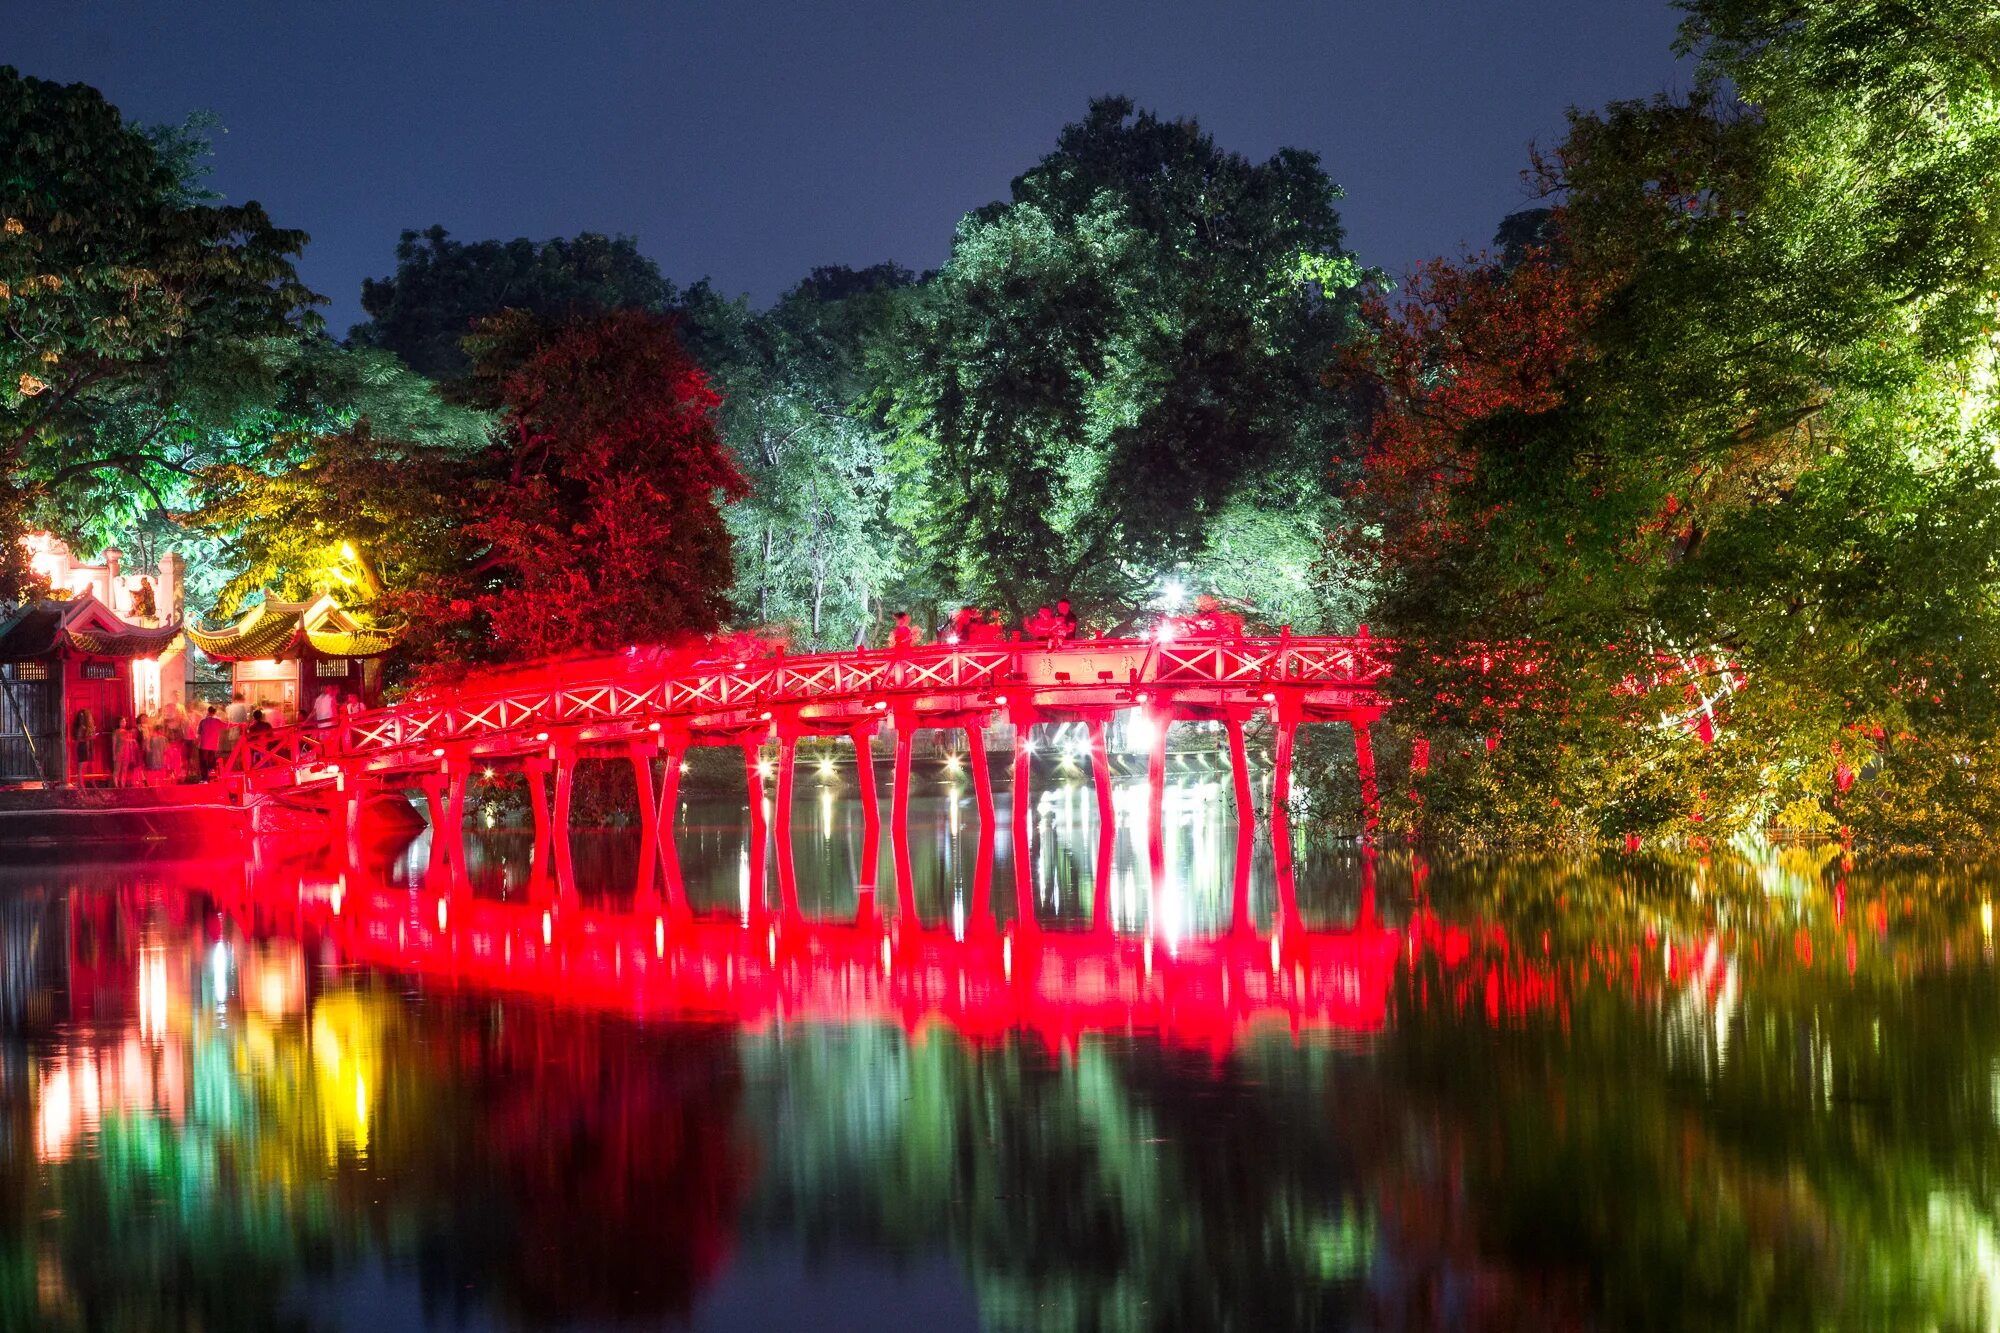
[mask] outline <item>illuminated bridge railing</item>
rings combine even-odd
[[[671,727],[699,742],[741,737],[782,712],[811,729],[830,734],[858,728],[891,713],[921,725],[948,725],[950,716],[1004,705],[1003,694],[1048,710],[1129,708],[1151,693],[1227,706],[1273,701],[1278,690],[1336,707],[1375,708],[1375,684],[1388,673],[1389,644],[1365,636],[1233,638],[1182,641],[1092,640],[1059,645],[944,646],[691,663],[655,649],[513,669],[501,683],[475,680],[459,691],[424,693],[395,705],[349,716],[328,727],[301,726],[245,736],[228,757],[222,777],[243,792],[326,785],[342,773],[420,768],[448,750],[503,756],[531,751],[558,735],[577,743],[605,745]]]

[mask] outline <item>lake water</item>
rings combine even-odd
[[[880,892],[858,893],[859,815],[842,793],[801,785],[794,903],[766,868],[768,908],[754,901],[742,805],[690,803],[677,827],[678,873],[629,834],[578,835],[560,868],[517,835],[477,835],[456,860],[419,842],[360,868],[285,857],[276,846],[222,859],[0,860],[0,1328],[325,1328],[1065,1329],[1994,1327],[2000,1319],[2000,1004],[1989,877],[1956,868],[1844,869],[1830,848],[1550,862],[1429,858],[1300,844],[1289,912],[1262,829],[1241,902],[1227,787],[1185,781],[1170,793],[1163,878],[1126,836],[1100,876],[1089,788],[1054,786],[1036,809],[1027,878],[1017,876],[1005,797],[989,863],[968,793],[939,786],[912,814],[915,924],[903,919],[884,848]],[[1126,824],[1140,820],[1139,793],[1120,789]]]

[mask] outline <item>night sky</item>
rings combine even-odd
[[[301,272],[331,303],[327,321],[339,333],[360,317],[359,280],[391,271],[397,232],[440,222],[463,240],[603,232],[630,233],[676,282],[710,276],[721,290],[769,300],[817,264],[898,261],[919,270],[941,263],[958,216],[1003,194],[1096,94],[1122,91],[1161,114],[1195,117],[1227,147],[1260,159],[1284,144],[1315,150],[1348,195],[1342,210],[1361,259],[1398,272],[1420,258],[1486,244],[1499,217],[1526,204],[1519,176],[1528,143],[1560,136],[1565,108],[1686,87],[1688,74],[1669,51],[1677,16],[1665,0],[1156,0],[1141,3],[927,0],[717,4],[383,0],[100,3],[95,0],[0,0],[0,60],[42,77],[96,84],[130,117],[159,122],[210,109],[223,119],[210,186],[313,235]]]

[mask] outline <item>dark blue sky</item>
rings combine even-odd
[[[941,263],[958,216],[1002,194],[1096,93],[1125,92],[1163,114],[1195,116],[1226,146],[1258,158],[1285,144],[1316,150],[1345,191],[1351,242],[1365,261],[1399,271],[1422,257],[1486,244],[1499,217],[1524,203],[1519,176],[1529,141],[1560,136],[1565,107],[1686,87],[1669,47],[1677,17],[1665,0],[1087,0],[619,3],[614,0],[179,0],[0,0],[0,59],[38,76],[96,84],[130,116],[154,122],[212,109],[224,121],[211,184],[233,199],[259,199],[282,224],[312,233],[303,275],[332,300],[328,324],[339,333],[359,317],[359,280],[390,271],[397,232],[438,222],[463,239],[600,231],[632,233],[670,276],[768,300],[816,264],[896,260],[920,270]]]

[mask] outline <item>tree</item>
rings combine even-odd
[[[396,249],[397,268],[389,278],[363,280],[362,304],[371,319],[350,330],[350,343],[388,349],[413,369],[436,380],[453,380],[468,372],[471,363],[461,344],[479,320],[512,308],[555,322],[626,309],[666,312],[678,295],[653,261],[639,253],[635,238],[591,233],[539,242],[529,240],[465,242],[452,240],[442,226],[434,226],[423,232],[403,231]]]
[[[1441,671],[1423,662],[1426,644],[1514,637],[1554,667],[1507,719],[1507,745],[1452,747],[1469,765],[1430,785],[1429,817],[1463,790],[1533,790],[1585,832],[1724,829],[1763,821],[1781,807],[1834,801],[1839,747],[1872,735],[1949,733],[1962,754],[1990,745],[1996,719],[1989,689],[2000,630],[1988,589],[2000,561],[2000,488],[1991,379],[2000,234],[1986,203],[2000,142],[1990,116],[2000,29],[1980,5],[1855,11],[1834,4],[1693,0],[1683,42],[1703,63],[1696,94],[1575,114],[1566,140],[1531,172],[1554,206],[1508,264],[1448,265],[1414,305],[1375,320],[1381,392],[1365,519],[1386,541],[1380,619],[1409,643],[1400,678],[1440,724],[1476,734],[1495,725],[1493,690],[1462,688],[1463,659]],[[1702,753],[1673,722],[1687,688],[1716,691],[1725,663],[1747,674],[1751,689],[1730,701],[1723,742]],[[1680,662],[1667,695],[1616,688]],[[1650,697],[1669,725],[1647,725],[1632,701]],[[1551,299],[1540,323],[1520,316],[1536,292]]]
[[[470,345],[475,357],[474,387],[500,415],[501,427],[474,469],[465,535],[480,551],[469,571],[428,584],[413,601],[429,618],[460,624],[459,651],[468,657],[530,657],[578,649],[603,650],[680,633],[713,631],[725,616],[732,567],[721,502],[740,497],[746,486],[714,429],[717,396],[677,339],[669,316],[629,310],[551,327],[517,311],[484,321]]]
[[[888,473],[884,432],[867,402],[874,384],[868,360],[910,292],[911,273],[887,263],[859,271],[821,267],[767,311],[752,314],[742,302],[719,301],[703,284],[690,291],[681,308],[682,328],[696,358],[712,372],[723,397],[718,423],[748,482],[750,492],[728,512],[737,576],[737,610],[763,624],[790,624],[812,647],[850,646],[873,613],[894,570],[886,528]]]
[[[186,176],[191,150],[184,135],[151,136],[128,123],[94,90],[82,85],[59,86],[0,67],[0,327],[0,546],[0,598],[17,598],[27,589],[16,541],[24,522],[68,528],[73,517],[92,508],[89,489],[114,476],[167,508],[163,491],[189,470],[170,442],[185,401],[228,377],[225,366],[254,357],[250,343],[313,326],[315,297],[298,281],[291,262],[306,242],[304,233],[274,228],[261,206],[197,203]]]
[[[1278,496],[1301,522],[1271,553],[1276,582],[1301,582],[1328,514],[1327,443],[1341,436],[1348,404],[1323,375],[1350,328],[1358,269],[1343,247],[1334,186],[1310,154],[1285,149],[1261,165],[1223,151],[1191,121],[1165,121],[1115,97],[1093,103],[1085,120],[1064,130],[1055,152],[1013,184],[1011,201],[978,211],[961,222],[951,258],[914,308],[896,345],[884,359],[895,441],[899,516],[921,553],[922,572],[940,597],[979,597],[1017,610],[1062,593],[1116,620],[1176,565],[1200,569],[1221,516],[1243,503],[1267,513]]]

